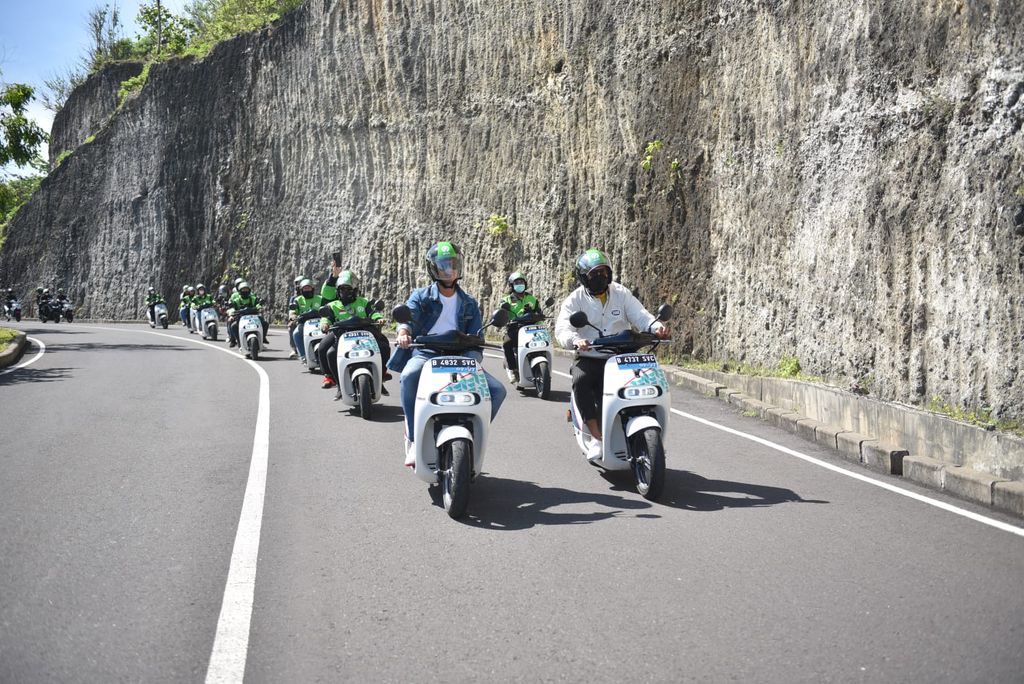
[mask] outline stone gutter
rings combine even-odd
[[[744,411],[756,413],[761,419],[823,446],[836,450],[847,460],[976,502],[1024,517],[1024,439],[960,422],[912,407],[856,395],[834,387],[795,380],[755,377],[717,371],[683,369],[665,365],[666,374],[677,384],[710,397],[715,397]]]

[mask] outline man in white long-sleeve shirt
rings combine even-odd
[[[655,318],[626,287],[612,281],[612,272],[610,262],[604,253],[596,249],[589,249],[576,260],[575,273],[580,285],[562,303],[555,329],[556,338],[563,347],[584,351],[589,348],[591,342],[601,336],[614,335],[635,328],[646,331],[653,325],[652,331],[660,337],[667,337],[670,330]],[[581,416],[593,438],[590,443],[587,458],[592,461],[600,459],[602,434],[600,420],[605,360],[577,356],[571,371],[574,393]],[[581,329],[574,328],[569,321],[570,316],[577,311],[585,312],[591,324],[602,332],[588,326]]]

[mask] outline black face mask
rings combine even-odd
[[[595,296],[603,294],[608,288],[610,280],[605,273],[600,272],[588,277],[587,282],[587,290],[590,294]]]
[[[339,290],[339,299],[343,304],[347,305],[352,303],[356,298],[356,294],[354,290]]]
[[[314,291],[315,290],[311,289],[307,291],[305,290],[301,291],[301,296],[307,299],[311,299],[314,295]]]

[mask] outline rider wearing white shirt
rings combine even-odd
[[[612,281],[612,270],[607,256],[598,249],[590,249],[577,259],[575,271],[580,286],[570,294],[562,304],[555,327],[555,336],[563,347],[584,351],[590,347],[590,342],[602,336],[610,336],[636,328],[642,330],[652,329],[658,337],[668,337],[669,329],[655,318],[626,287]],[[582,418],[594,438],[590,444],[589,459],[601,459],[601,433],[600,418],[605,360],[577,356],[571,371],[574,395]],[[597,330],[588,326],[578,329],[569,323],[570,315],[579,311],[586,313],[588,320]]]

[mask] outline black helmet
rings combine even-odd
[[[450,280],[457,281],[462,275],[463,262],[461,253],[453,242],[443,241],[432,246],[427,252],[426,263],[427,272],[433,280],[438,281]]]
[[[38,294],[42,294],[44,290],[42,287],[37,287],[36,289],[36,293]]]
[[[605,254],[597,249],[589,249],[577,258],[575,269],[575,274],[578,280],[590,295],[599,295],[604,293],[612,279],[612,272],[610,262]]]

